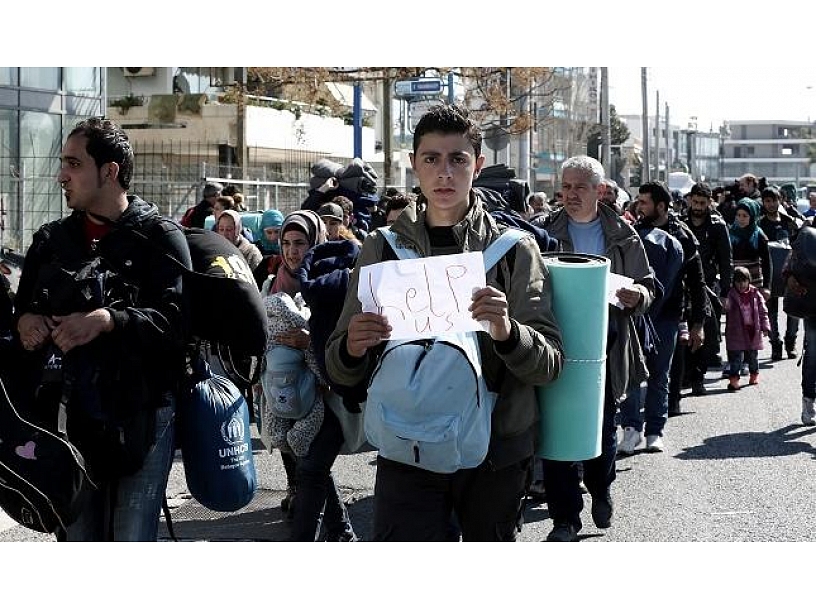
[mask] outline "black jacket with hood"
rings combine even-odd
[[[17,319],[25,313],[52,314],[51,307],[41,296],[43,286],[49,288],[42,278],[46,267],[55,262],[67,269],[76,268],[85,261],[100,256],[106,267],[115,271],[125,283],[134,287],[132,302],[104,302],[113,317],[114,329],[91,342],[104,341],[113,358],[123,354],[137,358],[144,368],[141,372],[155,392],[175,389],[183,373],[186,326],[182,309],[182,271],[164,253],[191,267],[190,255],[184,235],[177,224],[161,217],[156,206],[136,196],[128,196],[128,206],[119,219],[112,223],[110,231],[97,241],[91,253],[86,247],[84,234],[85,212],[75,210],[70,216],[44,224],[35,234],[27,253],[15,301],[15,315]],[[145,244],[145,236],[157,247]]]

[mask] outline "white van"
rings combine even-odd
[[[672,192],[676,190],[680,192],[684,196],[689,192],[691,188],[695,183],[690,174],[685,172],[670,172],[668,176],[668,189]]]

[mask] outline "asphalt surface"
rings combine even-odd
[[[709,370],[706,381],[708,395],[694,398],[685,389],[681,415],[670,418],[665,429],[666,450],[662,453],[646,453],[641,450],[631,457],[618,456],[617,479],[612,488],[615,510],[612,528],[601,530],[592,525],[589,496],[585,496],[581,542],[662,541],[815,541],[816,533],[811,526],[816,502],[816,427],[801,426],[801,368],[790,358],[771,364],[769,348],[760,353],[760,385],[744,388],[736,393],[728,393],[718,370]],[[279,505],[285,494],[286,480],[278,452],[269,454],[256,438],[253,451],[260,487],[251,504],[235,513],[217,513],[204,508],[187,491],[181,458],[176,456],[167,490],[176,536],[183,541],[285,541],[289,530]],[[373,452],[339,457],[334,469],[357,535],[364,541],[370,539],[375,468]],[[529,505],[518,541],[542,541],[553,526],[545,504]],[[0,513],[0,541],[51,541],[54,537],[27,530]],[[159,539],[171,540],[162,517]]]

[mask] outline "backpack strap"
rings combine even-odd
[[[513,248],[518,241],[529,233],[520,229],[512,228],[508,228],[492,243],[483,252],[485,271],[489,271],[494,266]],[[418,253],[414,250],[396,245],[396,236],[391,230],[386,227],[382,227],[377,230],[381,233],[397,256],[401,259],[419,258]]]
[[[420,258],[418,253],[414,250],[397,245],[396,234],[387,227],[381,227],[377,229],[383,236],[399,259],[411,259]]]
[[[500,261],[524,236],[529,235],[529,233],[520,229],[512,228],[508,228],[492,243],[483,252],[485,271],[488,271]]]

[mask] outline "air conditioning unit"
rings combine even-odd
[[[127,77],[146,76],[152,76],[155,72],[155,67],[122,67],[123,75]]]

